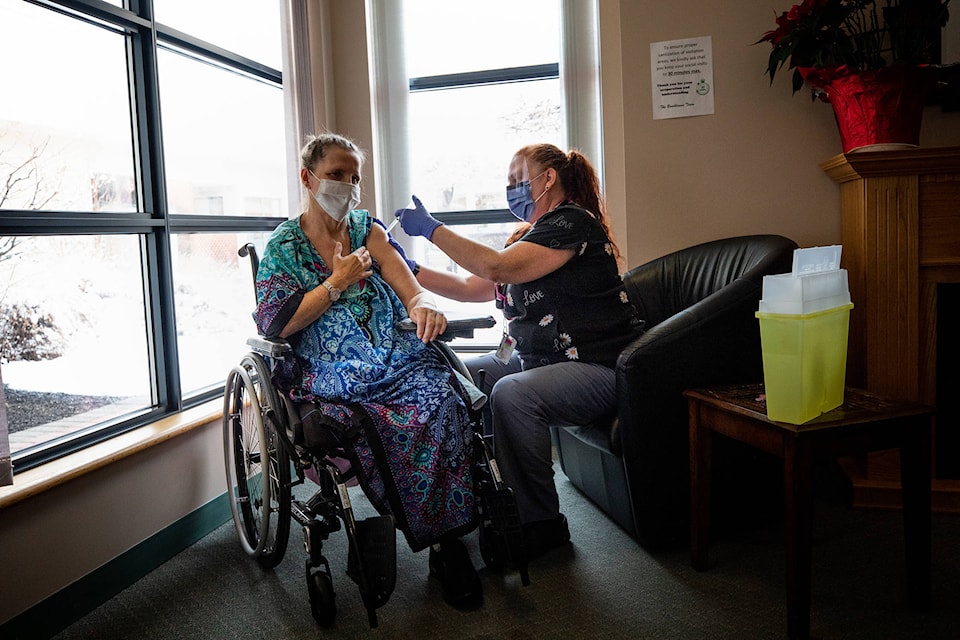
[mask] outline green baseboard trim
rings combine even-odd
[[[52,637],[125,589],[165,562],[222,525],[232,518],[229,504],[224,493],[101,567],[0,626],[0,638],[7,640],[38,640]]]

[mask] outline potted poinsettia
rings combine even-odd
[[[805,0],[776,17],[776,28],[765,33],[756,44],[767,42],[772,46],[766,69],[772,83],[777,72],[785,66],[793,70],[792,83],[794,94],[807,83],[815,96],[833,105],[845,152],[871,144],[905,143],[916,147],[927,90],[932,80],[929,64],[939,62],[940,31],[949,19],[948,0]],[[912,120],[902,125],[898,118],[912,113]]]

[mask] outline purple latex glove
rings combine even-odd
[[[431,216],[415,194],[412,198],[416,208],[408,208],[398,209],[395,213],[395,217],[399,218],[402,229],[410,236],[421,236],[430,240],[436,228],[442,225],[440,221]]]
[[[400,255],[402,259],[406,262],[411,271],[416,271],[417,263],[413,260],[407,257],[403,248],[387,231],[388,241]],[[380,220],[374,217],[374,222],[378,224],[386,230],[386,225]]]

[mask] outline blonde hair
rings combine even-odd
[[[326,156],[327,151],[330,146],[335,146],[356,154],[362,165],[365,161],[365,155],[356,143],[344,136],[334,133],[326,132],[307,136],[307,141],[301,149],[300,154],[301,167],[312,171],[316,164]]]

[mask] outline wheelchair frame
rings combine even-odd
[[[291,517],[302,527],[306,552],[305,573],[312,615],[320,626],[331,627],[337,611],[331,568],[322,551],[324,542],[343,525],[348,541],[347,575],[357,584],[372,628],[378,626],[377,609],[386,604],[394,588],[396,576],[396,536],[393,516],[381,515],[356,521],[346,486],[355,470],[342,471],[332,458],[346,458],[343,445],[311,451],[302,443],[302,425],[296,404],[272,384],[270,361],[294,357],[291,346],[284,340],[253,337],[246,340],[251,349],[228,374],[225,385],[223,411],[224,461],[232,516],[243,550],[266,570],[281,563],[287,548]],[[530,585],[520,519],[512,489],[503,484],[487,439],[483,435],[480,409],[468,407],[475,434],[476,487],[480,532],[480,551],[486,565],[493,570],[516,568],[524,586]],[[454,371],[471,380],[470,373],[446,342],[455,337],[472,336],[473,329],[493,325],[493,317],[449,322],[448,332],[432,343]],[[292,487],[304,483],[308,469],[313,469],[319,489],[306,501],[293,500]],[[250,257],[254,280],[259,263],[252,243],[239,249],[240,257]]]

